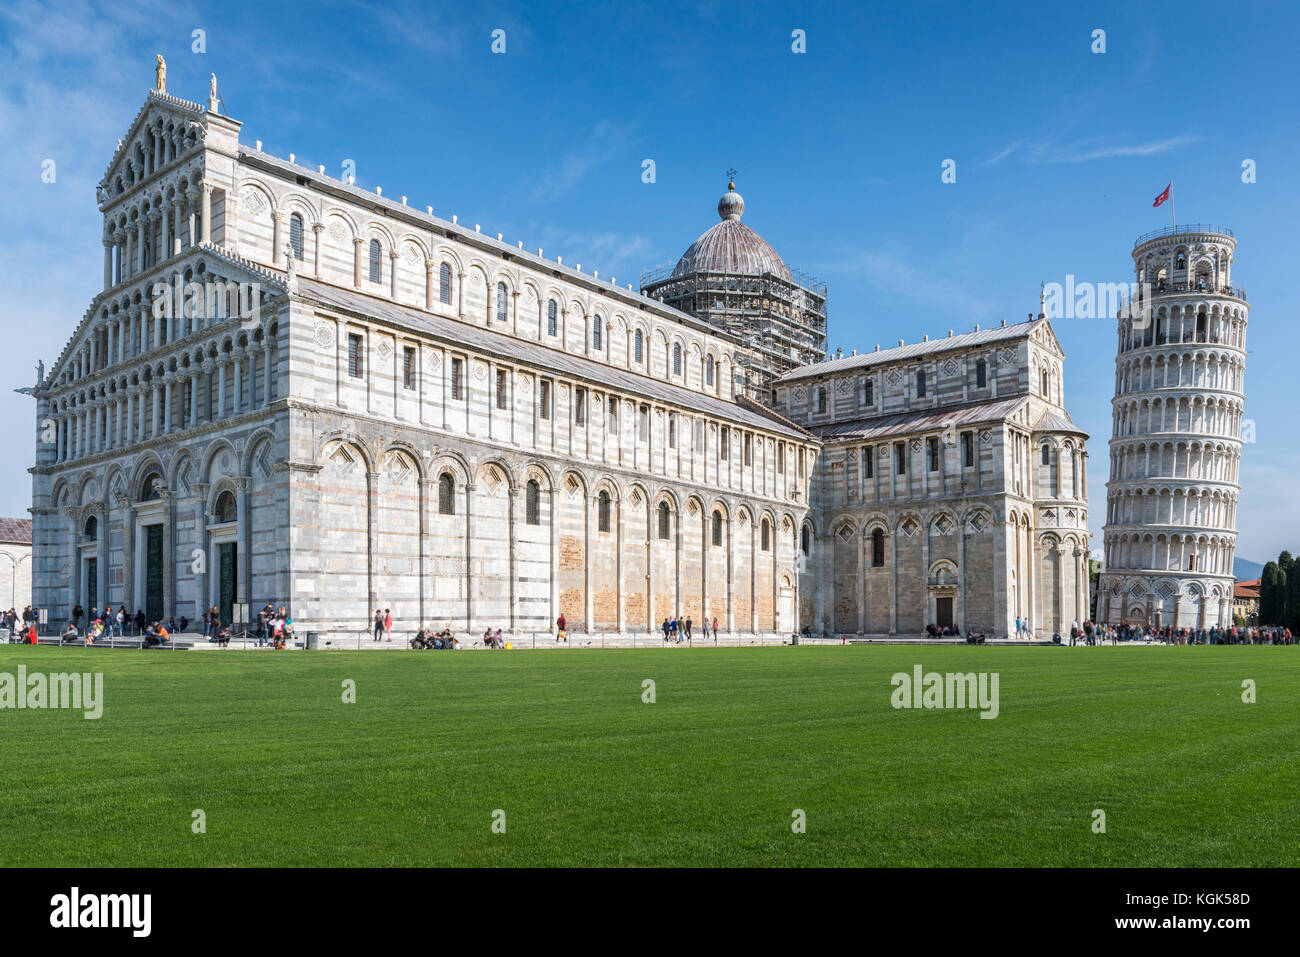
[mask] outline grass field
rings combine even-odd
[[[0,672],[102,670],[105,714],[96,722],[75,711],[0,710],[0,865],[1066,865],[1300,865],[1300,649],[1263,647],[1110,648],[849,647],[738,649],[421,653],[118,652],[0,647]],[[982,721],[974,710],[894,710],[890,675],[918,664],[928,671],[998,671],[1001,715]],[[1242,703],[1242,680],[1257,682],[1258,703]],[[206,812],[206,834],[191,832],[193,810]],[[1106,812],[1106,834],[1092,833],[1094,808]],[[344,679],[356,682],[356,704],[342,703]],[[791,832],[794,809],[806,812],[806,833]],[[643,680],[655,681],[656,703],[642,703]],[[505,811],[506,833],[491,830],[496,809]]]

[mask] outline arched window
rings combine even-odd
[[[800,543],[800,550],[807,557],[810,553],[810,536],[809,527],[805,525],[801,530]]]
[[[540,524],[540,484],[535,480],[529,480],[526,485],[525,508],[525,516],[526,524],[535,526]]]
[[[602,347],[602,328],[603,322],[601,317],[598,315],[593,317],[592,334],[592,346],[595,351],[601,351]]]
[[[160,499],[160,492],[162,485],[162,477],[160,472],[154,472],[147,477],[143,483],[140,498],[141,502]]]
[[[237,521],[237,505],[233,493],[227,490],[222,492],[218,497],[214,509],[214,515],[216,523],[224,523]]]
[[[303,220],[301,214],[294,213],[290,215],[289,228],[289,235],[292,252],[294,258],[301,261],[304,257],[303,246]]]
[[[871,534],[871,563],[873,567],[880,567],[884,565],[884,531],[877,527]]]
[[[1041,395],[1044,397],[1048,397],[1049,379],[1047,370],[1043,370],[1040,377],[1041,383]]]
[[[610,532],[610,498],[607,492],[603,490],[598,494],[597,510],[598,532],[605,533]]]
[[[760,546],[762,551],[770,551],[770,524],[765,517],[761,523],[761,537]]]
[[[981,358],[976,361],[976,382],[977,388],[982,388],[986,387],[987,381],[987,367],[986,360]]]
[[[371,239],[369,249],[369,281],[377,284],[382,282],[381,246],[379,240]]]
[[[547,334],[551,336],[557,335],[558,325],[558,308],[555,299],[548,300],[547,311]]]
[[[439,301],[443,304],[451,304],[451,269],[450,264],[443,262],[440,267],[439,282]]]
[[[817,394],[817,410],[819,414],[827,412],[828,407],[828,395],[825,387],[818,387]]]
[[[682,355],[680,343],[675,343],[673,347],[672,374],[677,377],[681,374],[681,357]]]
[[[924,370],[918,370],[916,377],[916,394],[918,398],[922,398],[926,397],[926,374]]]
[[[497,283],[497,296],[496,317],[499,322],[506,322],[508,313],[507,308],[507,286],[502,282]]]
[[[83,531],[86,541],[93,541],[97,540],[97,516],[91,515],[86,520]]]
[[[443,473],[439,478],[438,505],[439,513],[445,515],[455,514],[455,497],[454,480],[451,474]]]
[[[643,364],[643,330],[637,329],[634,335],[634,360],[636,364]]]
[[[1041,449],[1042,457],[1042,465],[1046,466],[1050,465],[1050,450],[1048,445],[1044,444]]]
[[[671,511],[668,503],[662,502],[658,507],[658,537],[662,540],[668,540],[670,535],[670,519]]]
[[[705,358],[705,382],[706,386],[712,387],[714,383],[714,358],[710,355]]]
[[[722,543],[722,517],[721,512],[715,510],[712,516],[712,544],[719,547]]]

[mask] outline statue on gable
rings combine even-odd
[[[156,54],[156,84],[155,89],[159,92],[166,93],[166,64],[162,54]]]

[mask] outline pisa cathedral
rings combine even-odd
[[[497,626],[518,637],[546,633],[561,612],[575,633],[638,634],[675,615],[711,621],[745,641],[776,641],[805,626],[818,633],[917,634],[932,622],[1008,635],[1019,616],[1045,634],[1088,616],[1086,441],[1063,407],[1064,356],[1046,317],[827,360],[825,286],[793,270],[747,225],[733,185],[718,205],[719,219],[671,270],[648,274],[638,290],[449,220],[240,143],[240,123],[220,113],[214,91],[206,106],[152,90],[101,179],[104,283],[56,361],[37,375],[37,458],[33,473],[34,600],[58,623],[75,603],[195,617],[212,604],[236,622],[268,601],[289,607],[300,631],[365,631],[374,608],[391,608],[401,632],[426,624],[475,634]]]

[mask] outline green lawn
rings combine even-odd
[[[96,722],[70,711],[0,710],[0,865],[906,865],[1227,866],[1300,865],[1300,648],[924,648],[839,647],[523,652],[122,652],[0,647],[0,672],[103,670],[105,714]],[[974,710],[894,710],[890,676],[920,663],[928,671],[998,671],[1001,716],[983,721]],[[1258,703],[1242,703],[1242,680],[1257,682]],[[344,678],[356,681],[357,703],[341,702]],[[1107,833],[1092,833],[1093,809],[1105,810]],[[642,703],[642,681],[655,680],[657,702]],[[194,809],[206,812],[206,834],[191,832]],[[806,812],[806,833],[791,832],[794,809]],[[506,833],[491,830],[494,810],[505,811]]]

